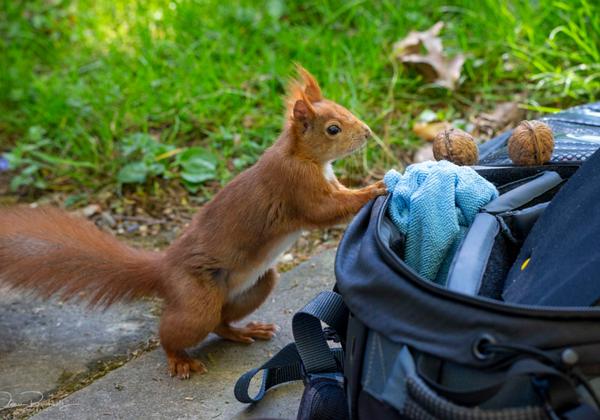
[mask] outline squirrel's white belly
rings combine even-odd
[[[254,286],[260,277],[271,268],[275,267],[277,261],[282,254],[291,247],[291,246],[300,236],[302,231],[300,230],[284,237],[270,250],[267,256],[261,264],[247,271],[235,273],[231,283],[235,286],[230,289],[229,295],[229,299],[233,299]]]

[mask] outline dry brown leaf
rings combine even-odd
[[[415,123],[412,130],[419,137],[427,141],[433,141],[434,137],[440,132],[453,126],[448,122],[443,121],[441,122],[431,122]]]
[[[435,83],[447,88],[453,90],[460,76],[460,73],[466,57],[462,54],[458,54],[451,58],[444,53],[442,41],[438,35],[444,26],[444,22],[438,22],[427,30],[422,32],[412,31],[403,39],[394,44],[393,55],[403,63],[414,67],[422,74],[427,81]],[[421,50],[425,50],[424,55]]]
[[[512,128],[525,118],[525,111],[519,107],[517,102],[505,102],[497,105],[495,109],[489,113],[482,113],[478,115],[473,119],[473,123],[475,126],[474,134],[479,137],[491,138],[500,132],[510,128]]]

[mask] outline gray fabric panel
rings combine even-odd
[[[368,390],[371,395],[380,396],[384,391],[385,385],[392,371],[393,367],[400,352],[404,346],[390,341],[380,334],[370,330],[365,348],[365,358],[363,364],[363,370],[361,382],[364,389]]]
[[[476,294],[500,300],[504,287],[505,278],[517,255],[521,244],[513,242],[496,230],[490,233],[473,224],[474,233],[469,233],[465,239],[476,240],[472,242],[463,242],[456,255],[449,275],[450,289],[461,293]],[[543,212],[549,203],[541,203],[529,208],[505,213],[497,215],[505,221],[505,227],[510,228],[510,233],[508,237],[513,238],[517,241],[523,241],[539,217]],[[480,235],[490,235],[489,241],[485,241]],[[453,272],[456,265],[461,269],[459,273]],[[472,258],[471,253],[477,253],[477,258]],[[498,225],[501,231],[503,226]],[[460,249],[464,249],[461,254]]]
[[[406,377],[415,374],[414,362],[408,349],[403,345],[392,342],[376,332],[370,330],[365,348],[365,360],[363,364],[362,383],[363,389],[378,399],[401,411],[404,406],[406,395]]]
[[[495,238],[499,231],[499,224],[495,217],[486,213],[480,213],[476,217],[460,247],[454,257],[449,273],[447,281],[447,288],[453,291],[470,295],[475,295],[478,293],[489,256],[493,246]]]
[[[550,202],[544,202],[546,203],[541,203],[523,210],[513,212],[504,216],[508,223],[513,229],[513,234],[517,234],[521,238],[525,238],[539,217],[547,207]]]
[[[396,359],[392,368],[391,374],[386,383],[381,398],[385,402],[399,410],[404,408],[407,393],[406,388],[406,380],[409,375],[414,375],[415,368],[414,365],[414,361],[410,353],[406,347],[403,347]]]
[[[492,201],[483,208],[483,211],[493,214],[496,214],[514,210],[526,204],[534,198],[539,196],[561,183],[563,180],[557,172],[544,172],[544,173],[527,184],[520,186],[500,196],[496,199]]]

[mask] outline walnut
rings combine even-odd
[[[512,161],[517,165],[523,166],[534,165],[541,165],[547,162],[551,159],[554,146],[554,140],[552,131],[550,127],[544,123],[539,121],[522,121],[514,130],[508,142],[508,153]]]
[[[442,131],[436,135],[433,141],[433,152],[436,160],[447,160],[459,165],[475,165],[478,161],[478,148],[472,136],[466,132],[462,130],[454,128],[450,128]]]

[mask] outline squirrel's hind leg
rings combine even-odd
[[[166,353],[170,375],[179,377],[181,379],[188,379],[191,372],[203,373],[207,371],[205,365],[199,361],[191,358],[184,349],[194,346],[204,339],[208,334],[216,328],[220,321],[223,302],[223,292],[214,283],[207,281],[197,281],[191,280],[186,287],[167,299],[165,308],[161,318],[159,331],[160,341]]]

